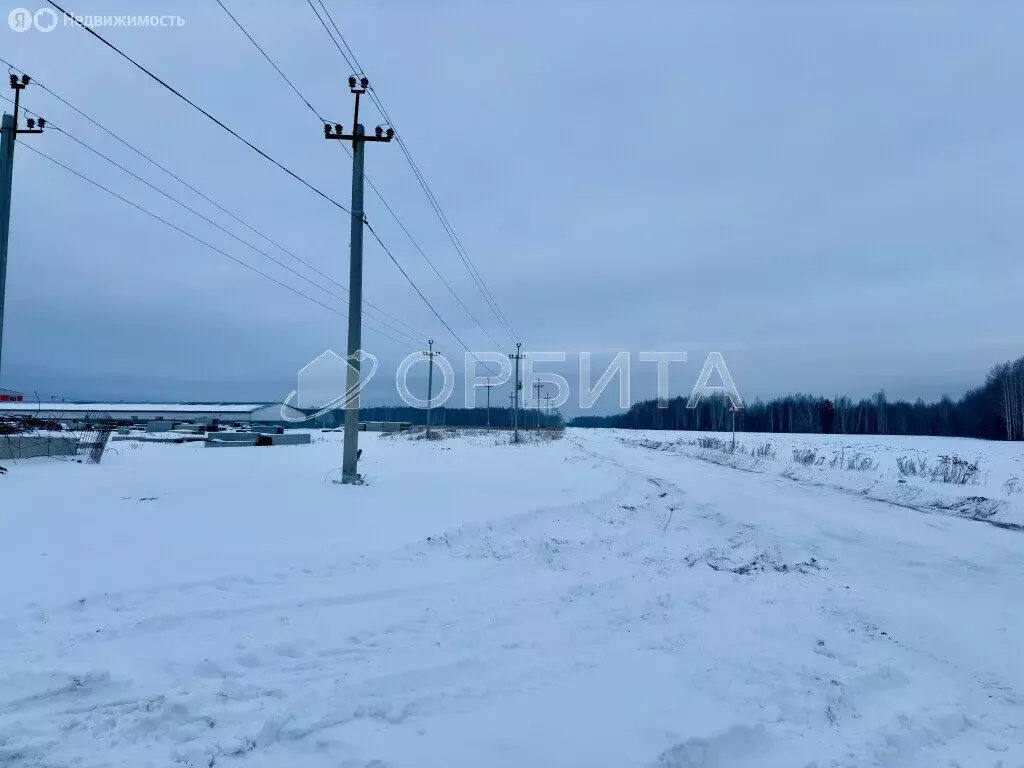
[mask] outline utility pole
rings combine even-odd
[[[364,214],[364,157],[365,143],[369,141],[390,142],[395,134],[392,127],[385,129],[378,125],[373,136],[366,136],[363,126],[359,122],[360,96],[366,92],[369,82],[367,78],[350,76],[347,82],[355,98],[352,134],[345,134],[341,125],[324,125],[325,139],[352,141],[352,181],[348,338],[346,392],[349,398],[346,404],[342,474],[341,482],[345,484],[362,483],[357,470],[358,452],[360,366],[362,297],[362,254]]]
[[[490,417],[490,400],[491,390],[494,385],[491,383],[491,379],[488,377],[486,386],[487,392],[487,400],[486,421],[486,425],[489,430],[491,426]]]
[[[551,393],[545,393],[546,406],[547,426],[550,427],[551,425],[551,411],[550,407]]]
[[[732,439],[730,452],[735,452],[735,446],[736,442],[735,439],[736,417],[736,409],[734,404],[730,403],[731,418],[732,426]]]
[[[426,428],[426,436],[428,440],[431,435],[431,410],[433,359],[436,354],[433,350],[434,339],[428,339],[429,349],[422,353],[428,357],[428,392],[427,405]]]
[[[14,91],[14,115],[4,113],[0,125],[0,374],[2,374],[2,353],[7,264],[11,209],[13,193],[13,174],[14,152],[17,134],[41,134],[46,124],[45,118],[39,118],[37,127],[37,120],[30,118],[26,121],[27,128],[19,130],[20,93],[30,82],[29,76],[24,74],[19,77],[14,74],[10,74],[10,86]]]
[[[544,387],[544,383],[539,381],[533,383],[533,388],[535,392],[535,397],[537,408],[537,427],[540,428],[541,421],[540,398],[540,390]]]
[[[514,355],[510,353],[509,358],[515,360],[515,389],[512,396],[514,404],[513,411],[513,443],[519,443],[518,424],[518,418],[519,404],[518,400],[519,394],[522,389],[522,383],[520,380],[520,370],[519,365],[521,360],[526,356],[520,353],[521,346],[521,342],[516,343],[516,352]]]
[[[515,416],[514,413],[515,410],[517,393],[515,391],[509,395],[510,401],[510,424],[513,424]]]

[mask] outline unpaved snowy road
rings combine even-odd
[[[352,490],[326,486],[314,499],[295,499],[311,458],[335,445],[292,449],[294,481],[246,465],[269,455],[229,450],[230,458],[140,450],[95,470],[134,478],[137,499],[175,472],[183,482],[211,460],[245,512],[232,514],[236,538],[204,550],[207,487],[123,509],[112,532],[100,518],[108,498],[74,478],[39,489],[44,470],[0,489],[5,589],[0,622],[0,766],[343,766],[350,768],[425,766],[666,766],[676,768],[876,766],[1024,766],[1024,622],[1019,607],[1024,574],[1024,535],[971,521],[926,515],[834,491],[626,445],[606,431],[571,431],[557,444],[511,448],[472,438],[433,444],[378,440],[379,476],[360,512],[387,520],[379,529],[362,527],[338,550],[322,539],[345,536],[345,520],[307,542],[267,523],[284,515],[293,530],[307,530],[309,510]],[[104,587],[74,597],[58,562],[45,562],[35,546],[81,509],[55,507],[60,497],[96,493],[92,524],[75,529],[80,549],[93,553]],[[151,521],[132,522],[135,512],[178,516],[179,527],[160,529],[169,548],[226,552],[222,565],[152,550],[162,575],[139,582],[122,542],[143,539]],[[17,573],[36,580],[49,572],[61,585],[19,601]],[[42,521],[26,529],[10,511],[29,494]],[[434,478],[425,498],[416,473]],[[391,484],[401,488],[388,497],[371,495]],[[246,564],[239,551],[261,553]]]

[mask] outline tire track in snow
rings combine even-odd
[[[644,712],[647,751],[626,762],[672,766],[752,765],[787,751],[785,765],[807,765],[821,754],[807,752],[807,743],[825,744],[832,755],[851,755],[848,765],[866,765],[865,744],[891,766],[890,751],[907,765],[934,765],[944,746],[926,737],[960,706],[986,711],[976,688],[958,694],[959,678],[926,690],[947,704],[910,709],[901,745],[899,703],[938,666],[866,625],[873,615],[866,605],[858,616],[831,572],[735,571],[771,552],[770,564],[806,561],[809,549],[743,517],[748,510],[724,507],[703,489],[630,467],[573,438],[582,457],[623,478],[617,489],[589,500],[533,509],[490,522],[452,527],[364,563],[346,563],[314,573],[290,572],[269,583],[226,582],[225,589],[123,593],[120,609],[66,606],[49,614],[49,631],[76,639],[60,659],[67,675],[86,669],[109,675],[109,688],[47,699],[16,725],[0,714],[0,744],[14,767],[82,760],[83,767],[102,765],[104,751],[136,764],[231,765],[369,765],[380,756],[396,767],[427,762],[388,757],[379,745],[420,738],[440,755],[445,737],[418,736],[441,723],[472,724],[477,711],[493,712],[505,739],[529,739],[500,707],[518,702],[547,711],[559,691],[571,690],[624,665],[640,684],[633,699],[613,686],[602,689],[604,707],[627,706]],[[907,674],[873,677],[865,667],[885,653],[890,668],[913,667]],[[76,629],[109,618],[115,630],[87,640]],[[719,726],[693,722],[704,712],[723,712]],[[560,711],[571,746],[573,737],[574,711]],[[55,673],[38,659],[25,666],[45,675]],[[652,657],[664,661],[655,676],[644,666]],[[1014,731],[995,734],[992,744],[1002,747]],[[957,740],[977,730],[976,724],[954,734]],[[914,762],[914,744],[930,762]],[[42,677],[31,684],[42,692],[49,690]],[[174,648],[174,664],[166,662],[166,648]],[[30,654],[29,642],[17,642],[21,653]],[[22,641],[40,636],[23,628]],[[146,633],[129,631],[141,619]],[[302,599],[277,599],[298,591]]]
[[[561,672],[529,655],[517,664],[495,668],[489,662],[461,660],[423,667],[424,634],[441,638],[435,642],[468,653],[462,638],[471,635],[507,655],[529,647],[529,643],[510,642],[505,630],[532,614],[543,623],[553,606],[562,611],[579,600],[565,601],[566,585],[560,581],[514,600],[466,611],[455,604],[434,607],[432,617],[388,627],[362,617],[355,648],[322,649],[312,661],[266,650],[247,656],[250,675],[236,663],[244,654],[207,658],[177,684],[156,692],[141,689],[138,696],[114,700],[98,691],[78,686],[50,689],[31,699],[40,704],[39,721],[27,731],[41,737],[52,730],[43,721],[68,734],[85,733],[110,747],[124,747],[150,732],[159,738],[161,729],[171,728],[177,741],[202,743],[201,752],[211,758],[240,755],[290,734],[295,739],[372,715],[397,724],[418,706],[439,709],[467,706],[456,702],[486,699],[495,685],[509,691],[527,691],[552,683],[582,667],[574,663]],[[103,631],[69,632],[67,656],[85,660],[107,647],[121,648],[127,643],[175,643],[202,627],[274,622],[287,616],[289,623],[302,625],[304,614],[337,613],[384,603],[399,604],[406,616],[415,615],[414,607],[447,590],[458,592],[459,580],[423,585],[414,582],[395,589],[361,591],[288,601],[266,601],[266,591],[284,591],[331,576],[293,575],[275,580],[218,580],[213,588],[164,589],[121,593],[95,607],[87,600],[50,611],[33,628],[103,624]],[[385,556],[371,569],[361,562],[347,575],[385,570],[440,559],[461,560],[463,592],[475,593],[487,575],[514,583],[524,565],[550,571],[553,556],[528,557],[532,542],[549,542],[545,527],[561,524],[568,531],[596,526],[619,528],[631,525],[643,500],[629,482],[609,493],[563,506],[536,509],[486,525],[465,526],[445,532],[449,550],[440,552],[437,536]],[[415,668],[364,675],[343,687],[354,702],[331,714],[318,713],[306,724],[276,727],[266,718],[255,736],[208,739],[232,719],[282,700],[281,691],[296,685],[314,700],[323,699],[325,679],[337,684],[358,667],[397,652],[415,654]],[[190,604],[191,610],[153,614],[148,608],[176,600]],[[9,755],[39,754],[40,738],[30,738]],[[575,542],[583,549],[611,547],[610,539],[599,537]],[[110,684],[119,690],[139,689],[131,679],[118,676]],[[41,632],[29,629],[22,639],[31,643],[9,643],[10,651],[30,645]],[[0,735],[8,744],[20,741],[12,730],[0,724]],[[252,603],[224,607],[224,594]],[[421,692],[402,703],[401,693],[410,688]],[[483,560],[489,568],[465,568]],[[13,705],[24,711],[27,700]]]

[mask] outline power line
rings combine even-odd
[[[375,184],[367,176],[365,180],[415,248],[471,319],[496,347],[501,347],[499,343],[481,322],[476,317],[456,291],[444,277],[413,236]],[[216,0],[236,25],[306,105],[309,110],[322,122],[326,122],[318,111],[257,42],[238,19],[228,11],[221,0]],[[356,70],[356,67],[338,44],[325,22],[311,0],[307,2],[349,66]],[[345,144],[341,143],[347,154],[352,154]],[[318,0],[329,18],[327,11],[321,0]],[[331,24],[336,26],[331,18]]]
[[[170,200],[215,228],[244,245],[253,251],[263,256],[282,268],[343,303],[348,304],[347,299],[327,288],[227,229],[195,209],[140,176],[66,131],[49,123],[50,128],[60,132],[81,146],[164,197]],[[406,336],[414,343],[420,343],[420,338],[412,336],[382,320],[375,318],[371,318],[398,334]]]
[[[83,147],[116,167],[123,172],[132,177],[229,236],[315,287],[342,302],[348,304],[346,299],[323,286],[228,230],[173,196],[153,184],[71,134],[65,130],[50,123],[48,127],[62,133]],[[369,318],[416,344],[421,344],[421,336],[417,330],[403,323],[411,330],[412,334],[394,326],[379,318]],[[6,97],[0,96],[7,101],[12,101]],[[338,286],[347,291],[343,286]],[[377,310],[386,315],[382,310]]]
[[[221,0],[215,0],[218,4],[235,24],[292,89],[306,105],[322,122],[326,122],[317,112],[317,111],[272,59],[224,4]]]
[[[60,161],[25,143],[24,147],[81,179],[196,242],[288,290],[340,316],[344,317],[343,313],[311,296],[281,281],[167,220],[83,174]],[[403,345],[409,343],[376,329],[372,329],[377,334]]]
[[[130,56],[77,18],[69,13],[53,0],[46,0],[48,4],[54,7],[66,17],[70,18],[84,30],[130,63],[142,72],[200,113],[264,158],[337,207],[352,216],[352,212],[325,193],[279,162],[248,140],[243,137],[209,112],[197,104]],[[403,148],[403,153],[412,164],[411,155],[407,154],[408,150],[404,146],[400,138],[399,143]],[[417,173],[417,178],[422,180],[421,184],[428,193],[428,199],[432,198],[421,175]],[[374,102],[382,112],[386,119],[386,115],[377,97],[373,96]],[[398,265],[397,259],[388,251],[389,255],[394,263]],[[439,206],[436,210],[444,223],[443,212],[439,212]],[[406,273],[402,270],[404,276],[411,281]],[[428,306],[437,314],[428,301]],[[452,237],[453,243],[457,243],[457,239]],[[417,292],[425,299],[417,287]],[[380,241],[375,232],[375,237]]]
[[[374,237],[385,252],[423,301],[452,336],[466,351],[492,375],[497,376],[491,369],[486,366],[445,321],[429,301],[412,280],[367,220],[364,224]]]
[[[470,349],[441,316],[408,274],[391,251],[387,247],[373,228],[364,217],[364,224],[378,242],[406,280],[435,316],[464,349],[471,354],[478,363],[483,364]],[[236,25],[244,32],[246,36],[258,49],[264,57],[273,65],[275,70],[284,78],[289,85],[300,97],[310,110],[322,121],[323,121],[318,112],[312,105],[298,90],[290,80],[284,76],[283,72],[270,58],[262,48],[256,44],[255,40],[245,29],[235,16],[229,13],[228,15]],[[371,182],[370,186],[381,199],[386,204],[386,202],[381,194]],[[323,20],[317,12],[315,7],[310,3],[311,8],[323,25]],[[397,221],[398,217],[390,207],[385,205]],[[493,375],[498,375],[485,365],[484,367]],[[330,35],[330,31],[324,24],[326,32]],[[225,11],[228,9],[218,2]],[[408,230],[403,227],[403,229],[408,235]],[[346,61],[351,64],[346,57]],[[52,3],[52,0],[47,1]]]
[[[474,315],[455,290],[442,275],[433,262],[426,254],[394,211],[388,202],[368,178],[367,181],[380,200],[402,230],[433,271],[473,321],[496,346],[501,346],[486,328]]]
[[[45,0],[48,4],[60,11],[66,18],[70,18],[80,27],[133,65],[149,77],[223,129],[268,161],[338,208],[351,216],[351,211],[305,179],[275,159],[251,142],[243,137],[223,122],[138,62],[115,45],[107,40],[77,18],[66,11],[53,0]]]
[[[396,138],[398,145],[450,240],[463,263],[504,331],[514,340],[517,336],[469,256],[432,191],[400,134],[396,133]],[[394,126],[375,90],[371,89],[370,98],[380,111],[385,121]]]
[[[364,74],[362,67],[354,52],[345,39],[326,6],[323,0],[317,0],[330,24],[341,43],[347,51],[347,55],[343,50],[342,55],[353,70],[360,74]],[[328,34],[332,36],[332,40],[335,40],[329,29]],[[312,7],[312,0],[307,1]],[[336,41],[335,44],[341,50],[339,45]]]
[[[363,69],[361,64],[358,60],[354,51],[350,46],[331,15],[325,4],[324,0],[317,0],[331,24],[342,44],[348,52],[355,64],[358,70],[362,73]]]
[[[332,283],[347,294],[348,288],[297,255],[256,228],[216,201],[212,199],[145,153],[128,142],[116,133],[97,121],[39,81],[33,80],[34,85],[41,88],[69,108],[177,182],[249,230],[316,274]],[[372,303],[365,301],[366,305],[379,314],[406,328],[415,335],[423,336],[420,331]],[[15,70],[23,71],[1,57],[0,62]],[[66,131],[61,131],[76,141],[80,141]],[[85,145],[90,150],[96,152],[92,147]],[[12,101],[4,96],[0,96],[8,101]],[[36,114],[26,110],[30,114]]]
[[[441,222],[444,229],[468,271],[504,330],[515,341],[516,335],[473,262],[454,230],[402,137],[396,130],[396,138],[399,146],[432,207]],[[362,72],[358,60],[333,19],[323,0],[317,0],[341,41],[351,56],[351,60],[345,53],[324,24],[325,29],[349,65]],[[369,96],[380,112],[384,120],[394,128],[394,125],[375,89],[371,87]],[[313,1],[307,0],[311,7]]]
[[[412,156],[402,137],[396,132],[396,139],[399,147],[409,164],[457,252],[499,323],[512,340],[519,338],[499,306],[454,230],[426,180]],[[387,122],[391,123],[390,119],[375,93],[371,90],[370,97],[378,107]]]
[[[326,6],[323,0],[316,0],[323,10],[325,15],[330,22],[335,32],[347,51],[358,72],[363,74],[361,66],[354,52],[348,44]]]
[[[326,23],[319,13],[311,0],[306,0],[310,8],[311,8],[332,41],[354,74],[363,74],[357,67],[338,43],[335,39]],[[330,20],[332,25],[337,29],[335,24],[324,4],[320,1],[320,5],[323,10],[326,17]]]

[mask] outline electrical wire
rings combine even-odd
[[[325,30],[353,73],[361,74],[356,64],[352,61],[334,38],[327,24],[316,8],[311,0],[306,0],[310,8],[311,8]],[[331,24],[334,25],[334,22],[326,8],[322,2],[320,4],[327,18],[331,20]]]
[[[53,0],[45,0],[48,4],[60,11],[66,18],[70,18],[85,31],[126,60],[146,75],[217,125],[265,159],[338,208],[351,216],[352,212],[346,207],[278,161],[183,94],[77,18],[66,11]]]
[[[361,64],[358,60],[354,52],[347,42],[326,6],[323,0],[317,0],[325,15],[330,22],[338,38],[344,46],[348,53],[354,63],[353,69],[360,74],[365,74]],[[348,61],[348,56],[345,60]]]
[[[68,132],[50,123],[47,127],[63,134],[84,148],[95,154],[120,170],[201,219],[215,228],[233,238],[247,247],[320,290],[347,305],[349,300],[328,289],[235,234],[155,185]],[[423,338],[419,335],[413,335],[393,326],[385,321],[368,314],[368,319],[378,323],[416,344],[420,344]],[[413,328],[413,334],[420,333]],[[12,101],[6,97],[1,97],[8,101]],[[370,330],[377,331],[371,325]],[[30,114],[36,113],[25,110]]]
[[[25,148],[121,201],[194,241],[242,266],[247,269],[341,317],[346,316],[336,309],[281,281],[195,235],[116,192],[56,159],[28,144],[23,144]],[[409,343],[376,329],[370,329],[376,333],[404,346]]]
[[[264,158],[317,194],[351,216],[355,214],[350,210],[257,147],[209,112],[141,64],[76,17],[70,14],[54,0],[45,1],[66,17],[71,19],[86,32],[123,58],[160,85]],[[163,219],[132,202],[38,151],[34,151],[102,189],[197,241],[301,295],[306,296],[293,288],[263,273],[238,259]],[[395,264],[435,315],[468,352],[469,349],[444,321],[404,270],[374,230],[364,222]],[[327,306],[316,300],[305,296],[312,301]]]
[[[471,276],[504,330],[514,342],[518,338],[490,291],[447,217],[405,143],[401,134],[396,130],[395,138],[403,154],[452,243]],[[324,25],[326,31],[346,61],[353,69],[365,74],[354,53],[337,26],[323,0],[317,0],[345,48],[351,56],[346,55],[330,30]],[[370,98],[380,112],[383,120],[395,129],[394,125],[372,83],[369,90]],[[307,0],[311,7],[313,0]]]
[[[69,108],[177,182],[252,232],[316,274],[332,283],[347,294],[348,288],[260,231],[225,207],[209,197],[145,153],[128,142],[116,133],[97,121],[39,81],[32,79],[33,85],[39,87]],[[406,328],[414,334],[422,336],[420,331],[379,307],[364,299],[364,304],[377,313]],[[23,73],[24,71],[0,57],[0,62],[12,69]],[[22,107],[26,113],[38,117],[38,114]],[[13,104],[13,100],[1,95],[0,97]],[[75,138],[66,132],[62,131],[71,138]]]
[[[215,0],[218,4],[235,24],[284,80],[306,105],[322,122],[327,122],[317,112],[317,111],[286,75],[271,58],[225,5],[221,0]]]
[[[444,277],[434,263],[427,255],[375,184],[363,174],[367,183],[422,257],[471,319],[496,347],[501,347],[499,343],[483,324],[479,321],[456,291]],[[235,24],[252,43],[321,123],[326,121],[318,111],[251,35],[237,17],[230,13],[221,0],[216,0]],[[311,0],[307,2],[349,66],[355,68],[351,61],[335,40],[330,30]],[[351,153],[344,142],[338,142],[350,157]],[[326,12],[322,0],[318,0]]]
[[[156,192],[235,240],[318,289],[347,305],[349,300],[327,288],[227,229],[195,209],[135,173],[66,131],[56,126],[48,125],[47,127],[57,131],[71,139],[79,145],[103,159],[120,170]],[[420,338],[411,336],[403,330],[370,315],[369,318],[383,325],[399,335],[406,336],[415,343],[420,343]]]
[[[477,356],[454,331],[441,316],[408,275],[392,253],[387,247],[367,220],[364,224],[374,237],[378,243],[420,297],[457,342],[479,363],[493,376],[499,376],[482,362]]]

